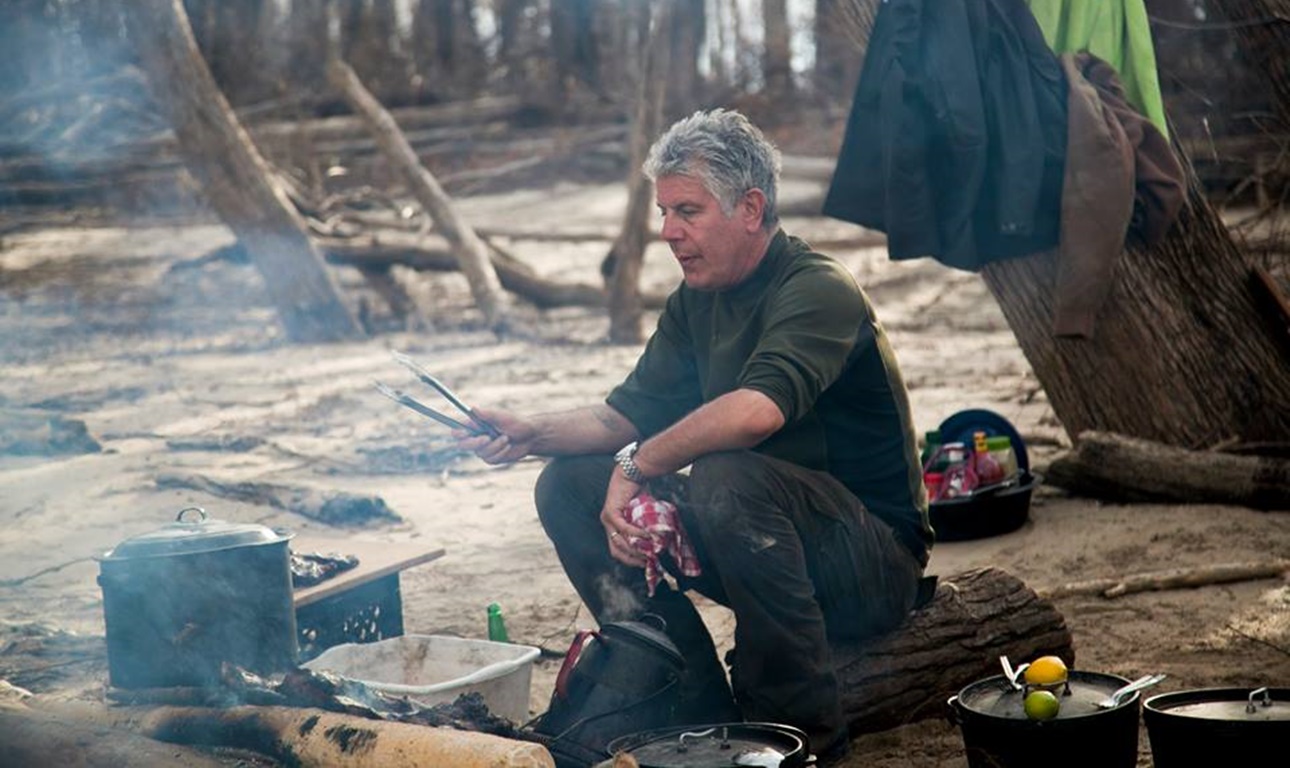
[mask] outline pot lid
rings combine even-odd
[[[654,614],[644,614],[639,621],[608,622],[599,629],[601,633],[611,639],[619,639],[660,652],[680,666],[684,665],[684,659],[676,646],[665,633],[666,624],[662,618]],[[660,625],[654,627],[650,622]]]
[[[148,557],[162,557],[209,552],[239,547],[278,543],[289,540],[293,534],[252,523],[237,523],[210,518],[201,507],[188,507],[178,513],[174,522],[153,531],[128,538],[102,556],[101,560],[121,560]]]
[[[1229,688],[1225,689],[1199,689],[1157,695],[1147,700],[1144,705],[1149,710],[1175,716],[1200,720],[1219,720],[1237,722],[1290,721],[1290,689],[1261,687],[1256,689]]]
[[[612,754],[623,752],[629,754],[644,768],[725,768],[729,766],[760,766],[766,768],[792,768],[806,764],[808,748],[805,734],[790,726],[768,723],[731,723],[707,726],[700,725],[631,734],[614,740],[606,748]]]
[[[1125,706],[1136,706],[1140,696],[1138,692],[1122,698],[1118,706],[1110,709],[1102,709],[1097,704],[1130,681],[1115,675],[1071,670],[1066,683],[1043,687],[1049,689],[1058,697],[1060,708],[1056,719],[1070,719],[1110,712]],[[1025,695],[1037,686],[1023,685],[1019,691],[1004,676],[999,675],[973,683],[963,689],[957,696],[958,704],[969,711],[982,715],[1006,719],[1030,721],[1024,710]]]

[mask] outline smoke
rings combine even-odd
[[[633,620],[644,612],[644,603],[637,594],[614,578],[613,574],[604,574],[596,578],[595,587],[602,606],[602,613],[597,619],[602,622]]]

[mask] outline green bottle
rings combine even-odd
[[[495,642],[508,643],[510,642],[499,603],[490,603],[487,609],[488,621],[488,636],[489,640]]]

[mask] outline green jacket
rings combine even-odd
[[[712,293],[681,286],[670,296],[655,331],[631,375],[608,395],[607,403],[628,418],[645,437],[656,434],[701,405],[741,387],[761,392],[777,404],[785,417],[786,425],[753,450],[835,476],[864,503],[868,510],[891,525],[900,538],[925,564],[932,537],[907,394],[892,349],[864,293],[844,266],[779,230],[760,265],[748,279],[733,288]]]

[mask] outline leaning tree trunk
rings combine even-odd
[[[367,122],[378,144],[395,169],[402,173],[409,189],[433,220],[436,229],[450,244],[477,305],[483,313],[489,326],[496,331],[506,330],[508,321],[508,306],[497,275],[489,260],[486,247],[476,233],[460,215],[435,177],[421,165],[418,157],[393,118],[367,90],[350,67],[337,58],[328,62],[328,81]]]
[[[188,171],[198,180],[211,205],[237,237],[262,275],[289,339],[296,342],[319,342],[358,338],[364,335],[344,304],[318,251],[310,244],[305,225],[217,87],[196,46],[181,0],[141,0],[123,7],[125,21],[157,100],[173,127]]]
[[[654,19],[644,46],[630,146],[629,198],[621,231],[611,249],[608,259],[614,266],[609,288],[610,339],[618,343],[639,343],[642,339],[641,319],[642,313],[639,280],[649,233],[649,214],[652,202],[652,184],[643,171],[642,166],[651,142],[661,129],[663,101],[666,95],[666,79],[657,75],[668,58],[668,54],[673,0],[659,0],[655,7]]]
[[[1092,339],[1055,338],[1052,330],[1057,258],[1051,253],[988,264],[982,272],[1067,433],[1073,437],[1087,430],[1099,430],[1190,448],[1210,446],[1222,441],[1275,442],[1290,434],[1290,348],[1276,336],[1270,315],[1261,311],[1251,268],[1206,200],[1190,163],[1186,162],[1188,203],[1165,241],[1148,251],[1128,250],[1118,265],[1111,297],[1098,319]]]

